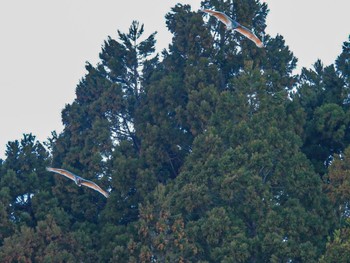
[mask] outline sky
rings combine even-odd
[[[76,86],[86,73],[85,66],[86,62],[96,65],[99,61],[99,54],[104,41],[108,37],[117,38],[117,30],[126,32],[134,19],[145,25],[145,37],[157,30],[157,52],[167,48],[172,36],[167,30],[164,16],[177,3],[190,4],[193,10],[199,10],[201,0],[174,1],[170,0],[62,0],[58,1],[48,0],[13,0],[15,1],[0,1],[0,120],[0,158],[5,159],[5,151],[7,142],[22,139],[24,133],[32,133],[41,142],[45,142],[53,130],[59,133],[63,130],[61,119],[61,112],[65,105],[74,102]],[[317,59],[321,59],[325,66],[333,63],[342,50],[342,43],[348,40],[350,33],[350,0],[293,0],[261,0],[268,4],[270,11],[268,15],[266,33],[274,37],[278,34],[282,35],[290,49],[298,59],[298,71],[302,67],[310,68]]]

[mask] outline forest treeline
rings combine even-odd
[[[7,144],[5,160],[0,160],[0,262],[315,262],[350,262],[350,146],[349,110],[350,100],[350,39],[343,43],[341,53],[333,64],[325,66],[318,60],[311,69],[303,68],[299,75],[293,73],[297,60],[281,35],[264,37],[265,48],[260,49],[242,35],[226,31],[222,23],[186,5],[177,4],[165,17],[167,28],[172,34],[172,43],[160,54],[155,53],[156,33],[145,35],[143,23],[134,21],[127,32],[117,31],[117,38],[108,37],[103,44],[97,66],[86,64],[87,72],[76,87],[76,99],[62,110],[63,133],[52,133],[47,142],[39,142],[31,133]],[[202,7],[223,11],[259,34],[265,31],[268,6],[256,0],[238,1],[205,0]],[[109,199],[86,187],[79,187],[65,177],[45,171],[47,166],[63,168],[94,182],[111,192]]]

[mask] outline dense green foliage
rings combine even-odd
[[[98,65],[86,64],[87,73],[77,86],[75,100],[62,110],[63,132],[53,136],[43,145],[31,134],[25,134],[22,140],[7,143],[6,160],[0,160],[0,260],[7,262],[350,262],[349,222],[350,178],[350,119],[349,115],[350,61],[350,39],[343,44],[343,50],[333,65],[325,67],[318,60],[312,69],[303,68],[300,76],[293,74],[297,60],[280,35],[264,37],[265,49],[260,49],[241,35],[226,31],[223,24],[201,12],[194,11],[187,5],[176,5],[166,16],[166,24],[173,37],[170,45],[161,55],[155,54],[156,32],[145,37],[143,25],[134,20],[127,33],[118,31],[118,39],[108,38],[104,43]],[[202,2],[203,7],[222,10],[262,36],[266,26],[267,5],[254,0],[240,1],[207,0]],[[112,193],[108,199],[88,188],[78,187],[66,178],[45,171],[46,166],[64,168],[95,182]]]

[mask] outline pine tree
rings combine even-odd
[[[52,180],[46,176],[45,168],[48,162],[49,158],[48,154],[42,144],[34,139],[36,137],[31,134],[24,134],[23,139],[20,141],[16,140],[7,144],[6,157],[5,161],[2,166],[0,181],[0,187],[5,198],[4,204],[11,207],[7,209],[12,221],[18,224],[24,224],[30,226],[36,225],[37,218],[36,217],[33,205],[33,200],[40,197],[41,193],[51,187],[52,183]]]
[[[343,43],[342,53],[339,55],[335,63],[337,72],[338,74],[344,82],[345,84],[342,91],[342,98],[344,98],[343,104],[342,107],[348,116],[349,114],[349,107],[350,99],[349,95],[350,85],[350,36],[349,34],[349,39],[348,41]],[[349,125],[346,129],[345,133],[344,140],[346,147],[350,144],[350,128]]]
[[[5,262],[75,262],[79,259],[85,258],[84,262],[97,262],[94,259],[94,255],[85,250],[84,252],[84,245],[87,246],[87,243],[83,244],[82,240],[78,240],[74,238],[74,234],[70,233],[64,233],[56,223],[53,217],[49,215],[46,220],[37,222],[39,223],[34,229],[23,225],[15,234],[10,237],[5,239],[4,245],[0,249],[0,257]]]
[[[60,134],[53,133],[47,144],[50,154],[30,133],[20,141],[9,142],[5,160],[0,160],[0,258],[5,261],[32,262],[304,262],[347,260],[348,240],[348,193],[347,172],[349,131],[348,102],[349,75],[348,64],[349,43],[345,42],[335,65],[325,67],[318,60],[312,69],[303,69],[301,76],[292,74],[297,61],[282,36],[264,36],[265,48],[260,49],[240,34],[227,31],[217,19],[200,11],[192,11],[190,5],[176,4],[166,16],[166,25],[173,36],[171,44],[160,56],[155,54],[155,33],[145,37],[143,25],[134,20],[127,33],[117,32],[117,40],[110,37],[104,42],[97,65],[86,64],[87,73],[77,85],[75,100],[61,111],[64,131]],[[224,12],[262,37],[266,28],[267,4],[254,0],[206,0],[201,6]],[[65,168],[112,191],[108,199],[85,187],[78,187],[67,178],[44,171],[50,162],[52,166]]]
[[[349,228],[348,226],[346,227],[335,231],[332,237],[333,238],[329,238],[327,244],[327,248],[325,254],[321,257],[319,262],[323,263],[340,262],[348,262],[350,259],[350,247],[349,232]]]
[[[223,89],[227,88],[228,79],[242,71],[247,61],[252,64],[253,67],[261,67],[265,51],[258,48],[249,40],[237,32],[227,31],[222,23],[213,17],[209,17],[208,23],[210,27],[214,40],[215,52],[213,58],[215,64],[219,66],[220,70],[219,72],[220,88]],[[260,3],[254,0],[244,1],[244,2],[236,0],[230,1],[206,0],[208,1],[203,1],[203,7],[223,12],[248,28],[252,28],[259,37],[263,35],[266,27],[266,18],[268,11],[267,5],[264,3]]]
[[[8,214],[9,216],[9,212],[5,205],[3,201],[1,201],[0,204],[0,247],[3,245],[4,239],[12,235],[15,229],[15,225],[10,220]],[[1,191],[1,199],[3,199],[4,192],[7,190],[3,189]]]
[[[335,63],[337,71],[345,81],[346,85],[345,89],[348,91],[350,87],[350,64],[349,60],[350,54],[350,34],[348,40],[348,41],[343,43],[342,49],[342,53],[337,58]],[[350,102],[346,101],[345,100],[345,104],[347,104]],[[348,96],[345,98],[348,99]],[[347,95],[349,94],[344,94]]]
[[[328,177],[328,183],[326,186],[327,192],[333,205],[333,212],[336,216],[338,220],[337,228],[328,239],[326,250],[320,261],[321,262],[345,262],[349,261],[349,250],[350,246],[349,233],[349,213],[348,202],[350,195],[350,147],[347,147],[341,156],[335,156],[334,160],[329,168]]]
[[[218,257],[217,251],[228,251],[224,244],[236,242],[235,238],[239,238],[241,245],[246,248],[241,261],[270,261],[276,259],[311,261],[316,259],[320,252],[317,250],[324,245],[323,240],[328,233],[329,225],[324,225],[324,221],[318,218],[326,218],[327,209],[327,199],[321,191],[321,181],[312,173],[312,169],[305,157],[299,150],[300,140],[293,131],[293,116],[288,116],[285,104],[289,103],[286,98],[283,104],[273,96],[257,92],[256,98],[246,97],[247,102],[243,105],[243,96],[237,101],[238,95],[232,94],[231,101],[236,102],[240,115],[235,118],[234,113],[228,120],[222,119],[227,113],[221,114],[215,120],[216,126],[209,130],[198,142],[193,149],[193,155],[195,165],[186,166],[183,173],[179,178],[180,188],[175,190],[172,198],[176,211],[182,211],[186,218],[192,219],[188,225],[189,236],[198,238],[193,242],[202,242],[200,251],[206,251],[202,259],[207,258],[214,260]],[[192,223],[195,229],[205,223],[212,208],[215,212],[216,206],[233,207],[226,210],[230,219],[228,225],[236,235],[227,236],[227,240],[217,241],[223,236],[217,237],[215,249],[212,243],[203,242],[205,235],[212,236],[204,231],[192,233]],[[250,77],[244,75],[239,82],[241,90],[247,90],[249,83],[259,83],[263,86],[261,80],[251,81]],[[312,231],[316,224],[318,229],[310,235],[304,236],[300,233]],[[221,127],[216,122],[226,123]],[[322,202],[326,207],[319,207]],[[237,233],[232,229],[240,229]],[[198,159],[197,154],[202,157]]]
[[[324,239],[327,235],[333,219],[326,215],[330,210],[327,197],[322,191],[322,182],[312,169],[309,162],[300,150],[301,141],[298,135],[300,125],[297,114],[291,114],[291,108],[295,107],[288,97],[288,91],[292,89],[296,78],[291,74],[297,60],[285,45],[282,37],[268,39],[265,53],[252,55],[254,48],[243,50],[236,49],[233,59],[237,61],[235,68],[229,66],[229,54],[225,54],[225,62],[219,52],[233,52],[234,42],[221,41],[219,32],[217,40],[214,33],[213,42],[218,41],[220,49],[215,55],[215,47],[208,57],[217,66],[215,76],[221,76],[221,82],[211,82],[212,78],[206,78],[208,84],[214,85],[215,103],[209,104],[211,108],[206,124],[199,134],[192,132],[194,137],[193,144],[179,174],[174,181],[167,184],[167,189],[158,202],[164,205],[164,210],[158,206],[147,205],[139,231],[146,236],[137,243],[141,256],[149,261],[153,258],[162,260],[168,256],[168,251],[174,252],[173,257],[179,259],[184,255],[170,242],[176,237],[173,233],[164,234],[156,227],[171,228],[171,218],[178,218],[184,222],[184,233],[188,240],[185,247],[187,261],[225,261],[258,262],[283,260],[315,262],[325,245]],[[178,6],[178,14],[182,13],[187,7]],[[164,251],[156,247],[160,245],[169,248]],[[167,214],[165,219],[160,216],[160,210]],[[255,10],[264,10],[263,6],[257,5]],[[264,15],[260,14],[261,22],[264,22]],[[199,101],[193,101],[193,105],[198,105]],[[225,49],[225,43],[232,50]],[[175,36],[182,40],[180,33]],[[276,47],[280,53],[276,55]],[[224,70],[227,65],[230,70]],[[152,203],[158,203],[152,199]]]
[[[340,154],[344,149],[348,143],[346,138],[348,131],[348,125],[349,119],[346,114],[343,102],[347,95],[344,85],[344,79],[336,71],[333,64],[324,68],[321,61],[319,59],[314,65],[314,69],[308,70],[304,68],[300,78],[300,84],[298,91],[299,98],[296,98],[303,108],[306,114],[306,123],[304,128],[305,132],[303,136],[304,141],[303,150],[308,157],[312,162],[317,172],[322,176],[326,173],[326,170],[334,154]]]
[[[145,95],[138,114],[139,118],[137,127],[142,138],[142,147],[141,155],[145,160],[150,172],[156,175],[157,181],[164,183],[177,176],[187,154],[189,153],[194,136],[204,130],[211,114],[211,110],[216,101],[216,91],[213,85],[206,85],[206,78],[215,81],[217,69],[210,61],[210,53],[212,49],[211,37],[208,30],[203,30],[203,23],[201,15],[191,11],[188,5],[176,5],[166,17],[169,30],[174,36],[168,51],[163,51],[163,60],[151,77],[152,82],[145,86]]]
[[[333,203],[334,211],[337,215],[337,216],[341,222],[346,219],[349,212],[348,210],[347,203],[349,199],[350,195],[350,188],[349,190],[350,180],[350,146],[344,150],[346,151],[340,157],[336,156],[332,163],[332,164],[329,168],[329,172],[327,178],[329,182],[326,186],[328,194]]]
[[[155,32],[143,41],[144,26],[134,20],[127,34],[118,31],[119,40],[115,40],[110,37],[105,42],[100,55],[101,61],[96,68],[89,64],[87,66],[88,73],[79,84],[76,91],[77,99],[63,110],[62,115],[65,128],[63,132],[56,140],[54,147],[54,158],[53,165],[62,166],[93,181],[101,177],[100,185],[105,188],[111,187],[116,197],[114,204],[109,203],[115,210],[113,218],[122,223],[135,220],[135,213],[140,195],[134,195],[136,187],[135,178],[139,164],[134,167],[132,159],[138,157],[140,150],[140,137],[136,134],[135,125],[136,111],[143,93],[143,84],[150,69],[157,61],[157,57],[149,58],[154,52]],[[97,217],[102,206],[102,200],[90,191],[79,189],[79,195],[74,198],[72,203],[65,198],[67,190],[77,193],[78,189],[75,185],[71,184],[67,188],[64,177],[55,189],[60,196],[62,206],[69,210],[80,220],[84,220],[89,215],[91,221],[97,223]],[[82,192],[94,197],[95,203],[88,205],[82,202],[86,197],[81,196]],[[126,162],[125,171],[121,173],[118,166],[120,161]],[[124,198],[124,202],[119,202],[120,198]]]

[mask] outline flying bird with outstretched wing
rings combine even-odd
[[[63,169],[47,167],[46,170],[52,172],[62,175],[74,181],[79,187],[82,185],[90,188],[100,193],[106,197],[107,198],[109,197],[109,193],[106,191],[105,191],[96,184],[94,182],[87,180],[68,171]]]
[[[202,11],[211,15],[215,17],[223,23],[225,24],[227,29],[237,31],[255,43],[257,47],[262,48],[264,47],[264,45],[260,39],[250,30],[229,17],[224,13],[212,10],[206,9],[202,9]]]

